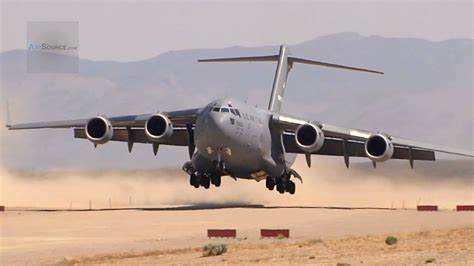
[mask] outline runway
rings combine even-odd
[[[163,263],[194,264],[219,263],[223,259],[231,263],[287,263],[296,261],[311,263],[308,258],[321,256],[313,252],[324,250],[325,254],[319,262],[333,265],[343,258],[350,263],[362,256],[367,263],[391,263],[395,255],[402,262],[429,252],[445,263],[456,262],[474,262],[473,250],[474,244],[474,213],[443,210],[438,212],[418,212],[414,210],[357,209],[343,208],[336,209],[313,206],[265,206],[255,205],[231,206],[218,205],[214,206],[163,207],[142,209],[95,211],[7,211],[1,214],[2,223],[1,260],[3,265],[52,264],[72,264],[78,262],[84,264],[110,263],[119,264],[158,264]],[[201,258],[201,249],[204,244],[225,241],[229,246],[229,253],[217,258]],[[291,238],[286,240],[259,239],[260,228],[287,228],[291,230]],[[237,228],[237,240],[208,239],[205,232],[209,228]],[[385,250],[384,236],[391,234],[400,237],[402,242],[396,249]],[[412,252],[421,249],[417,254],[401,252],[408,244],[403,238],[409,239]],[[267,254],[278,254],[279,260]],[[429,245],[424,247],[423,241],[428,241]]]

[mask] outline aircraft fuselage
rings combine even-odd
[[[272,136],[270,128],[271,113],[266,110],[251,106],[239,101],[228,99],[220,99],[210,103],[204,108],[196,120],[194,137],[197,150],[192,159],[193,167],[200,172],[223,174],[238,178],[255,179],[259,180],[269,176],[281,176],[284,172],[294,161],[294,155],[291,161],[285,161],[283,146],[279,149],[274,147],[272,153]]]

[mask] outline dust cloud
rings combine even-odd
[[[416,162],[415,169],[411,170],[407,162],[390,162],[378,165],[377,169],[373,169],[371,163],[361,162],[352,163],[351,168],[347,170],[342,161],[314,156],[312,169],[308,169],[303,158],[299,157],[294,167],[303,177],[304,184],[297,183],[296,195],[281,195],[274,191],[268,191],[263,183],[249,180],[234,180],[228,177],[224,177],[220,188],[212,187],[208,190],[191,188],[187,175],[179,169],[135,170],[70,170],[24,171],[0,169],[1,187],[0,204],[9,207],[35,208],[82,209],[89,209],[89,199],[93,208],[108,208],[158,206],[170,206],[212,204],[218,205],[235,204],[258,204],[278,206],[324,206],[413,208],[418,204],[438,204],[441,208],[452,209],[458,204],[474,204],[474,161],[456,161]]]

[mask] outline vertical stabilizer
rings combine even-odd
[[[281,108],[285,89],[287,80],[288,74],[292,66],[288,59],[289,50],[286,45],[281,45],[278,57],[278,62],[276,70],[272,89],[269,103],[268,110],[276,112],[279,112]]]

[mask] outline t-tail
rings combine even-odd
[[[383,72],[372,70],[348,66],[340,65],[318,61],[294,57],[290,56],[288,47],[281,44],[279,54],[275,55],[263,56],[237,57],[233,58],[202,59],[197,62],[252,62],[250,61],[259,62],[277,61],[277,66],[274,78],[272,90],[268,107],[268,110],[275,112],[280,112],[283,100],[287,80],[288,74],[292,68],[294,63],[301,63],[333,68],[337,68],[349,70],[380,74],[384,74]]]

